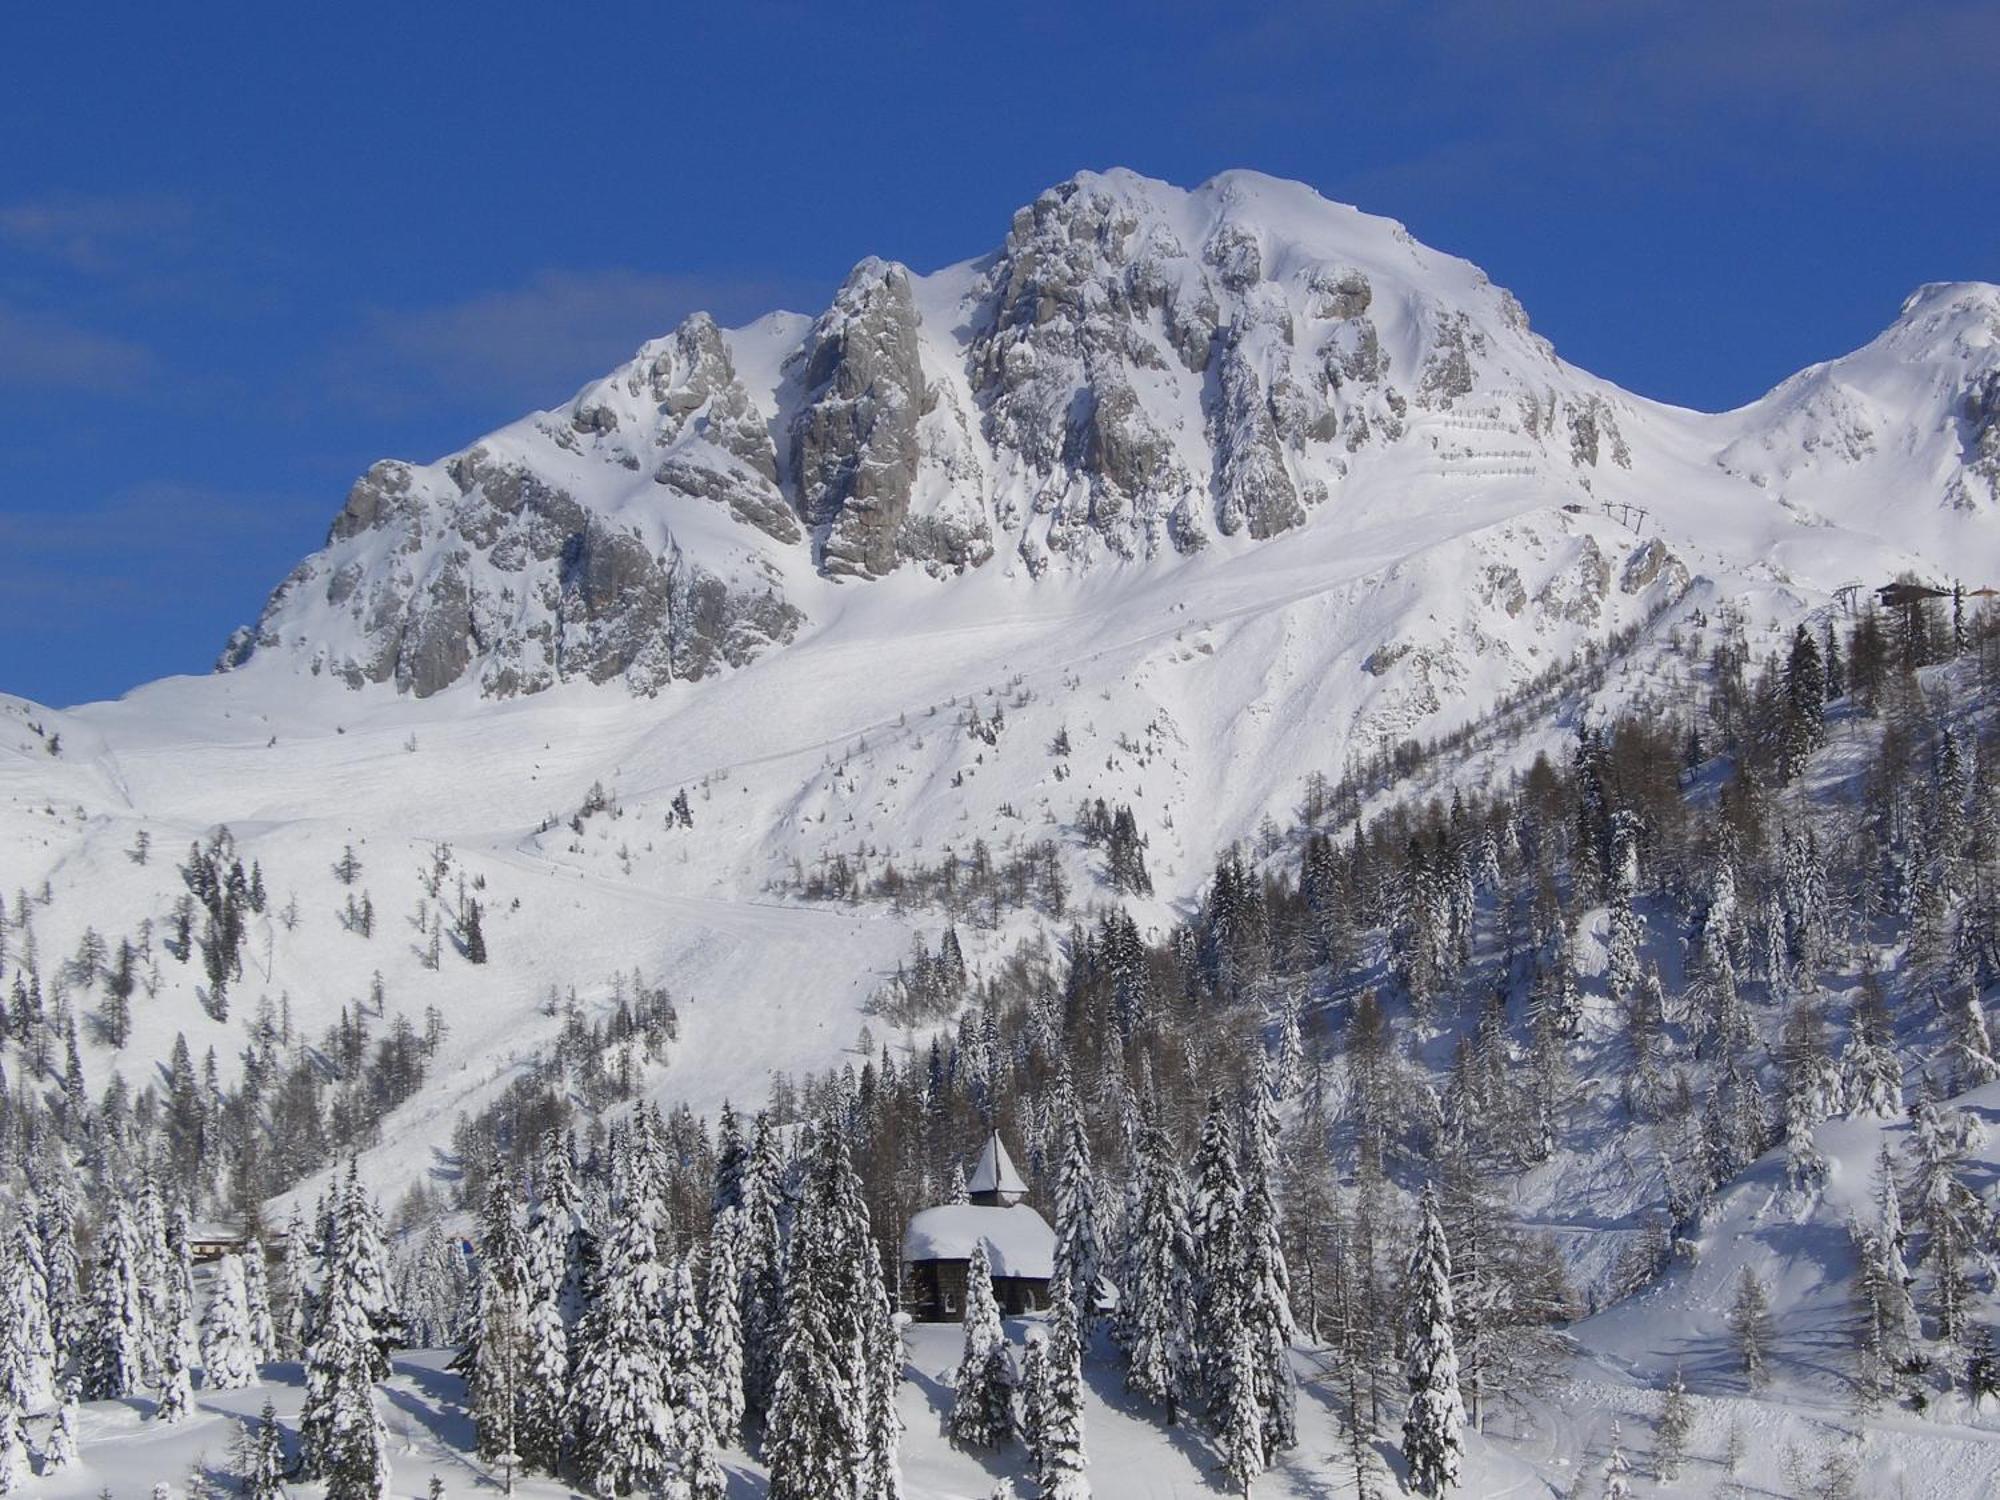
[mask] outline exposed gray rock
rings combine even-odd
[[[330,540],[341,540],[408,518],[412,512],[410,499],[411,471],[408,464],[386,459],[373,465],[352,488],[341,511],[336,515],[330,530]]]
[[[1471,393],[1474,387],[1473,357],[1485,350],[1485,339],[1472,326],[1466,314],[1461,311],[1445,316],[1418,383],[1417,399],[1422,406],[1449,410],[1455,400]]]
[[[1631,468],[1631,452],[1621,433],[1610,405],[1600,396],[1592,394],[1568,405],[1572,463],[1581,466],[1597,466],[1603,445],[1608,445],[1612,461],[1620,467]]]
[[[906,268],[871,258],[855,268],[828,309],[815,324],[802,353],[805,401],[792,426],[792,459],[800,512],[820,534],[820,564],[827,573],[871,577],[892,572],[903,559],[896,544],[909,509],[918,460],[917,432],[925,401],[916,311]]]
[[[1366,314],[1372,302],[1373,290],[1368,278],[1360,270],[1320,264],[1307,273],[1308,309],[1311,316],[1331,320],[1345,320],[1358,318]]]
[[[1263,539],[1302,523],[1306,514],[1284,458],[1271,406],[1259,375],[1246,354],[1240,336],[1232,341],[1222,360],[1217,381],[1217,398],[1210,414],[1211,437],[1217,457],[1215,472],[1217,526],[1227,536],[1247,527],[1252,538]]]
[[[1620,580],[1621,590],[1628,594],[1640,593],[1657,581],[1665,578],[1670,591],[1677,592],[1686,587],[1689,580],[1688,570],[1675,553],[1658,538],[1650,538],[1635,548],[1626,561]]]
[[[1989,370],[1974,382],[1964,398],[1964,418],[1968,428],[1964,462],[1971,474],[1985,482],[1991,498],[2000,500],[2000,370]]]

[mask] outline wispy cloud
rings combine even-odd
[[[92,275],[120,274],[153,266],[163,257],[179,256],[191,247],[194,216],[189,202],[164,194],[98,195],[68,193],[0,205],[0,242],[15,252],[53,262],[77,272]]]
[[[156,370],[157,361],[151,350],[137,342],[89,330],[50,315],[26,312],[0,302],[0,386],[39,389],[55,388],[104,392],[126,390],[141,383]]]
[[[744,320],[783,303],[800,289],[777,279],[711,277],[611,270],[544,270],[522,285],[427,308],[370,310],[356,334],[336,348],[330,362],[330,375],[348,401],[371,408],[502,402],[510,409],[553,403],[578,384],[607,370],[696,310],[709,310],[723,323]]]

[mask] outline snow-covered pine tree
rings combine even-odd
[[[740,1429],[744,1408],[744,1354],[742,1337],[740,1249],[745,1221],[739,1193],[715,1212],[711,1222],[704,1268],[703,1322],[705,1333],[704,1367],[707,1379],[707,1414],[719,1441],[727,1441]]]
[[[976,1448],[993,1448],[1006,1442],[1011,1426],[1012,1389],[1007,1344],[991,1280],[986,1244],[982,1241],[973,1247],[966,1274],[962,1356],[953,1381],[954,1394],[946,1425],[954,1442]]]
[[[252,1427],[248,1420],[239,1424],[240,1460],[236,1466],[246,1500],[280,1500],[284,1493],[285,1465],[281,1433],[274,1405],[267,1399]]]
[[[39,1210],[36,1226],[40,1243],[50,1335],[58,1364],[72,1363],[86,1340],[87,1310],[84,1297],[82,1269],[75,1228],[76,1214],[74,1188],[67,1171],[58,1169],[38,1196]]]
[[[242,1273],[250,1355],[253,1367],[260,1366],[277,1358],[276,1335],[272,1313],[264,1249],[259,1240],[253,1236],[246,1242],[240,1261]]]
[[[526,1244],[516,1217],[516,1196],[502,1160],[496,1159],[489,1174],[480,1245],[477,1312],[467,1394],[480,1456],[491,1462],[520,1453],[519,1436],[523,1389],[529,1356],[528,1335],[529,1297]]]
[[[1971,1292],[1962,1261],[1978,1241],[1982,1212],[1980,1201],[1964,1177],[1964,1158],[1971,1140],[1972,1122],[1965,1113],[1925,1100],[1916,1107],[1913,1146],[1918,1161],[1912,1193],[1924,1232],[1920,1262],[1929,1266],[1932,1274],[1931,1310],[1939,1339],[1955,1345],[1966,1333]]]
[[[202,1319],[200,1345],[205,1388],[219,1390],[241,1389],[256,1379],[258,1361],[252,1333],[242,1259],[232,1253],[221,1257],[215,1266],[207,1308]]]
[[[9,1398],[0,1393],[0,1495],[19,1493],[33,1478],[22,1408]]]
[[[140,1278],[142,1256],[136,1242],[135,1225],[122,1200],[116,1200],[101,1232],[90,1307],[79,1363],[84,1398],[93,1400],[120,1399],[134,1394],[142,1387],[149,1323]]]
[[[1019,1383],[1020,1407],[1019,1425],[1024,1446],[1028,1452],[1031,1470],[1039,1470],[1049,1395],[1048,1337],[1046,1327],[1034,1326],[1026,1331]]]
[[[867,1469],[868,1321],[878,1282],[866,1208],[843,1135],[831,1119],[817,1126],[786,1270],[783,1338],[769,1421],[770,1500],[814,1500],[840,1493]]]
[[[1996,1060],[1983,1006],[1976,987],[1969,985],[1958,1009],[1956,1033],[1950,1047],[1950,1072],[1955,1092],[1963,1092],[2000,1079],[2000,1062]]]
[[[1242,1191],[1231,1114],[1219,1093],[1210,1095],[1197,1150],[1191,1220],[1195,1257],[1193,1348],[1200,1367],[1202,1382],[1212,1404],[1218,1401],[1228,1380],[1245,1301],[1243,1275]]]
[[[1087,1331],[1095,1315],[1096,1289],[1103,1266],[1102,1239],[1090,1145],[1081,1110],[1074,1091],[1066,1078],[1058,1088],[1057,1109],[1059,1140],[1056,1191],[1056,1241],[1054,1265],[1078,1301],[1079,1318]]]
[[[184,1337],[172,1334],[161,1342],[158,1399],[152,1416],[165,1425],[174,1425],[188,1417],[192,1407],[192,1394],[187,1343]]]
[[[661,1325],[660,1359],[664,1398],[673,1427],[667,1491],[676,1500],[720,1500],[725,1488],[708,1415],[708,1372],[704,1366],[703,1336],[691,1267],[685,1259],[678,1261],[667,1275]]]
[[[1135,1393],[1164,1407],[1169,1426],[1190,1403],[1186,1386],[1192,1376],[1189,1320],[1194,1248],[1188,1222],[1185,1184],[1164,1130],[1149,1121],[1142,1131],[1140,1146],[1140,1199],[1129,1273],[1120,1308],[1121,1338],[1128,1356],[1127,1384]]]
[[[1255,1372],[1257,1404],[1262,1415],[1265,1463],[1269,1464],[1280,1451],[1296,1446],[1296,1379],[1290,1358],[1295,1329],[1292,1316],[1290,1280],[1283,1245],[1277,1193],[1280,1126],[1268,1063],[1260,1055],[1258,1075],[1246,1114],[1246,1160],[1243,1181],[1243,1322],[1250,1341]]]
[[[545,1136],[537,1168],[537,1202],[526,1233],[531,1300],[554,1299],[565,1328],[573,1330],[581,1320],[596,1259],[595,1239],[589,1228],[577,1183],[569,1140],[560,1130],[552,1129]]]
[[[1058,1276],[1051,1281],[1048,1329],[1046,1390],[1040,1415],[1039,1449],[1035,1466],[1041,1500],[1089,1500],[1091,1490],[1086,1474],[1082,1364],[1082,1334],[1073,1293]]]
[[[42,1475],[47,1476],[69,1469],[80,1460],[80,1445],[78,1427],[80,1414],[77,1388],[73,1380],[65,1380],[60,1393],[58,1409],[42,1454]]]
[[[767,1111],[757,1115],[742,1183],[743,1231],[740,1238],[740,1323],[743,1345],[743,1425],[746,1439],[755,1439],[765,1428],[776,1383],[783,1338],[783,1309],[785,1305],[785,1268],[779,1222],[784,1170],[775,1124]]]
[[[1612,1427],[1609,1452],[1606,1458],[1604,1500],[1631,1500],[1631,1465],[1624,1451],[1620,1424],[1615,1418]]]
[[[0,1397],[9,1397],[24,1411],[38,1406],[53,1390],[57,1355],[50,1332],[39,1241],[27,1219],[28,1205],[23,1205],[22,1212],[0,1246]]]
[[[303,1215],[296,1204],[288,1222],[280,1264],[274,1320],[279,1357],[301,1358],[310,1336],[313,1313],[312,1284],[309,1269],[311,1246]]]
[[[536,1297],[529,1309],[515,1449],[527,1466],[552,1474],[560,1468],[569,1432],[570,1388],[570,1335],[556,1300],[545,1295]]]
[[[627,1163],[624,1201],[618,1204],[604,1252],[597,1293],[580,1327],[572,1390],[577,1466],[588,1485],[601,1495],[623,1495],[658,1483],[667,1471],[673,1436],[660,1357],[658,1320],[664,1288],[657,1238],[663,1212],[650,1170],[640,1163]]]
[[[887,1286],[879,1290],[870,1324],[869,1391],[866,1424],[866,1461],[859,1500],[904,1500],[900,1451],[903,1424],[896,1407],[906,1358],[898,1317],[892,1310]]]
[[[380,1243],[373,1213],[351,1164],[348,1182],[334,1210],[326,1269],[306,1356],[306,1395],[299,1422],[299,1477],[323,1481],[329,1500],[385,1500],[389,1478],[386,1429],[373,1401],[379,1360],[386,1364],[378,1321],[386,1296],[380,1265]]]
[[[1769,1306],[1768,1289],[1753,1267],[1745,1266],[1738,1279],[1736,1294],[1728,1316],[1728,1325],[1737,1345],[1738,1357],[1747,1381],[1753,1389],[1762,1386],[1767,1378],[1770,1347],[1775,1335],[1775,1325]]]
[[[189,1218],[184,1207],[177,1204],[169,1216],[165,1253],[161,1268],[164,1293],[159,1305],[154,1337],[165,1385],[169,1367],[177,1368],[184,1384],[196,1356],[194,1317],[195,1301],[193,1284]]]
[[[164,1325],[168,1312],[168,1300],[172,1293],[168,1262],[166,1209],[153,1174],[149,1170],[143,1177],[132,1222],[134,1263],[140,1289],[143,1316],[140,1347],[146,1384],[156,1387],[161,1383]]]
[[[1263,1413],[1256,1398],[1260,1361],[1247,1326],[1236,1329],[1221,1378],[1215,1412],[1216,1436],[1225,1476],[1245,1500],[1251,1495],[1254,1481],[1266,1468]]]
[[[1450,1256],[1434,1195],[1427,1192],[1420,1208],[1420,1226],[1405,1281],[1406,1371],[1409,1402],[1403,1426],[1402,1449],[1413,1483],[1421,1493],[1437,1497],[1456,1485],[1464,1450],[1465,1415],[1458,1384],[1458,1363],[1452,1328],[1454,1318]]]
[[[1653,1458],[1656,1477],[1663,1483],[1671,1483],[1678,1477],[1694,1422],[1694,1409],[1678,1365],[1663,1398],[1661,1413],[1655,1428]]]

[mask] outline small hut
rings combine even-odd
[[[1004,1314],[1013,1315],[1045,1309],[1053,1270],[1056,1237],[1045,1220],[1024,1202],[1028,1189],[995,1131],[988,1139],[968,1184],[968,1202],[926,1208],[913,1217],[904,1236],[903,1254],[909,1310],[919,1321],[951,1321],[963,1316],[967,1268],[976,1249],[984,1246],[997,1302]]]

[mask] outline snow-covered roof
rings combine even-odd
[[[1008,1156],[997,1131],[990,1134],[967,1185],[969,1192],[974,1194],[995,1193],[1025,1196],[1030,1189]]]
[[[990,1273],[996,1277],[1051,1278],[1056,1236],[1036,1210],[1023,1206],[1002,1208],[971,1205],[946,1205],[923,1210],[913,1217],[906,1232],[903,1248],[905,1261],[944,1260],[968,1260],[980,1242],[986,1245]]]

